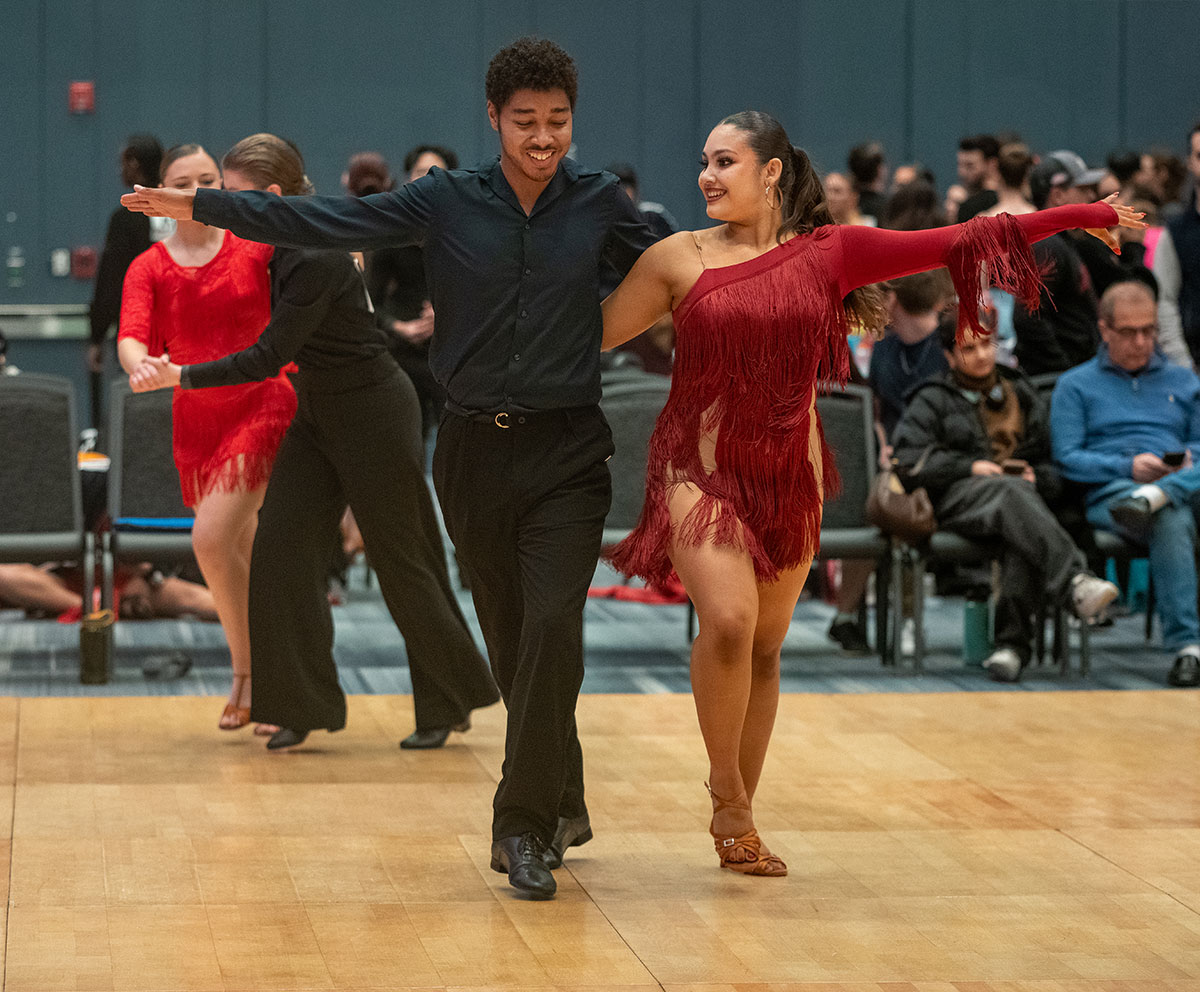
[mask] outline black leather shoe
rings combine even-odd
[[[1181,653],[1176,659],[1167,677],[1168,684],[1175,687],[1194,687],[1200,684],[1200,658],[1191,653]]]
[[[527,832],[519,836],[508,837],[493,841],[491,849],[491,867],[495,872],[507,873],[509,884],[523,894],[532,899],[551,899],[556,891],[556,882],[545,862],[545,844],[532,832]]]
[[[828,631],[829,639],[839,644],[843,651],[856,655],[867,655],[871,653],[870,646],[863,632],[855,621],[843,621],[839,622],[835,619]]]
[[[416,730],[401,741],[399,745],[402,749],[435,749],[444,746],[451,732],[465,732],[470,729],[471,724],[469,718],[461,723],[447,727],[432,728],[424,730]]]
[[[557,869],[562,865],[565,851],[568,847],[581,845],[591,840],[593,836],[588,815],[584,813],[576,817],[570,818],[559,817],[555,835],[550,845],[545,848],[544,861],[548,868]]]
[[[1129,496],[1109,504],[1109,511],[1115,523],[1138,540],[1145,540],[1149,534],[1153,516],[1149,502],[1145,497]]]
[[[266,745],[266,749],[275,750],[296,747],[304,742],[308,735],[308,731],[300,731],[287,728],[281,728],[270,737]]]

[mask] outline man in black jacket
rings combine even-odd
[[[1088,573],[1084,556],[1047,506],[1061,490],[1061,480],[1052,463],[1046,410],[1032,385],[1019,373],[997,365],[994,338],[968,335],[959,344],[954,319],[947,319],[938,328],[951,371],[926,383],[913,392],[892,441],[901,476],[909,488],[925,487],[932,501],[940,528],[971,538],[1001,542],[1001,580],[996,609],[995,651],[983,662],[993,680],[1015,682],[1031,654],[1032,617],[1041,602],[1068,600],[1076,615],[1086,620],[1099,614],[1118,593],[1115,586]]]

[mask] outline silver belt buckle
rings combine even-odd
[[[502,429],[510,429],[511,425],[508,423],[509,415],[507,412],[503,411],[495,414],[494,422],[496,426]]]

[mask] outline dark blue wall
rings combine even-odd
[[[86,302],[91,284],[49,277],[50,249],[98,243],[120,190],[115,160],[125,134],[155,131],[165,143],[196,139],[218,153],[249,132],[270,129],[300,144],[319,189],[334,192],[349,153],[379,149],[396,165],[411,144],[432,140],[454,146],[467,164],[493,152],[494,140],[485,117],[481,77],[494,50],[526,31],[555,38],[577,57],[582,81],[575,133],[581,160],[595,165],[626,158],[641,167],[645,195],[663,201],[687,224],[704,224],[694,180],[695,160],[708,130],[722,115],[751,105],[774,112],[824,169],[842,166],[848,146],[870,137],[884,141],[893,163],[916,157],[931,165],[943,183],[952,175],[955,143],[964,132],[1018,129],[1038,151],[1069,146],[1096,164],[1115,146],[1168,142],[1179,147],[1200,106],[1195,71],[1200,5],[1196,0],[904,0],[606,0],[597,4],[565,0],[342,0],[214,0],[200,4],[121,0],[32,0],[3,6],[4,58],[0,79],[0,255],[17,244],[27,257],[25,286],[13,290],[0,274],[0,304]],[[98,111],[89,117],[67,114],[68,82],[95,79]]]

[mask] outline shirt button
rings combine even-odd
[[[524,226],[525,231],[530,229],[530,225],[531,224],[527,223]]]
[[[515,354],[513,357],[514,362],[519,362],[520,358],[520,354]]]
[[[528,311],[526,310],[522,310],[520,314],[521,317],[524,318],[528,316]]]
[[[524,269],[524,274],[527,275],[531,274],[531,269],[529,268]]]

